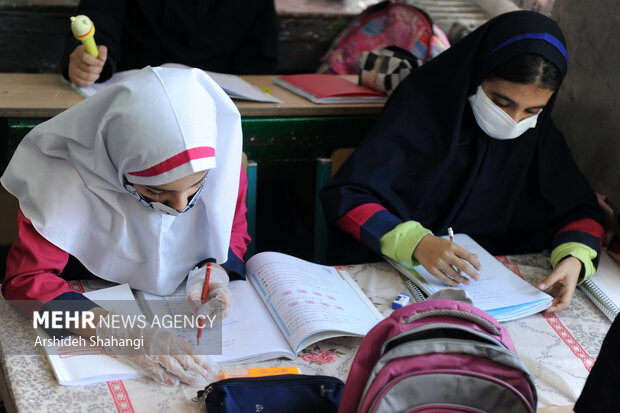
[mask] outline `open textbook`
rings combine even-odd
[[[471,296],[474,305],[492,315],[499,321],[508,321],[524,317],[544,310],[552,304],[552,297],[533,286],[509,270],[470,237],[465,234],[456,234],[453,241],[477,256],[482,268],[479,272],[480,277],[478,281],[473,281],[468,285],[462,284],[457,287],[462,288]],[[399,262],[386,258],[390,263],[404,275],[412,281],[427,295],[431,294],[441,289],[450,287],[432,275],[421,265],[413,267],[403,262]]]
[[[128,379],[141,375],[129,365],[118,360],[116,355],[109,354],[101,347],[86,345],[78,345],[73,344],[67,345],[43,346],[56,378],[61,385],[82,385],[104,381]],[[113,303],[122,308],[114,308],[118,311],[125,313],[136,314],[141,312],[127,283],[117,286],[83,293],[90,299],[108,310],[113,310],[109,306]],[[38,329],[39,336],[48,337],[45,332]],[[75,339],[75,336],[69,336],[67,340]]]
[[[259,102],[272,103],[282,103],[279,99],[265,92],[256,86],[249,83],[237,75],[205,71],[228,95],[230,98],[235,99]],[[86,87],[82,87],[71,84],[82,96],[87,97],[93,95],[98,91],[118,82],[136,73],[139,70],[135,69],[113,73],[111,78],[104,82],[96,83]],[[188,66],[177,64],[170,63],[161,65],[165,67],[173,67],[188,68]]]
[[[252,257],[246,265],[248,281],[234,281],[229,284],[233,299],[232,310],[221,326],[221,336],[218,342],[222,354],[210,355],[219,364],[239,364],[283,357],[293,359],[304,348],[319,341],[332,337],[352,335],[363,336],[383,317],[348,274],[329,267],[311,263],[288,255],[271,252],[263,252]],[[90,345],[87,340],[85,345],[76,345],[75,341],[64,345],[42,345],[60,385],[80,385],[104,381],[126,379],[139,376],[138,372],[101,347]],[[163,297],[137,291],[137,301],[128,285],[124,284],[108,288],[88,292],[83,294],[108,310],[114,310],[118,313],[151,317],[162,312],[177,315],[176,308],[188,309],[183,283],[172,296]],[[189,342],[196,344],[196,328],[171,330]],[[39,337],[49,338],[43,330],[37,329]],[[66,340],[76,340],[76,336],[70,336]]]
[[[583,282],[579,287],[584,293],[612,322],[620,312],[620,265],[609,256],[604,249],[601,254],[599,265],[595,274],[591,277]]]
[[[233,299],[231,312],[222,324],[222,354],[210,356],[220,365],[255,362],[282,357],[294,360],[301,350],[321,340],[341,336],[363,336],[383,317],[348,274],[332,267],[315,264],[284,254],[273,252],[262,252],[249,259],[246,265],[247,281],[233,281],[229,283]],[[144,307],[153,307],[158,299],[174,300],[174,295],[170,297],[158,297],[147,293],[137,292],[138,301],[144,313],[152,311]],[[196,341],[196,330],[177,331],[192,343]],[[175,294],[178,298],[185,299],[184,288],[179,288]]]

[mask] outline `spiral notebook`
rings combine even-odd
[[[405,285],[407,289],[411,295],[413,302],[419,302],[424,301],[427,297],[419,288],[418,286],[409,279],[405,279]]]
[[[584,281],[579,287],[581,290],[612,322],[620,312],[620,265],[611,258],[606,251],[602,251],[599,266],[596,273],[590,278]]]

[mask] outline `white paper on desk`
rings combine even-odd
[[[280,103],[282,101],[269,94],[264,92],[259,88],[249,83],[240,77],[236,75],[205,71],[228,95],[230,98],[250,101],[270,103]]]
[[[509,270],[489,253],[466,234],[455,234],[453,241],[477,256],[483,269],[479,272],[480,280],[473,281],[468,285],[462,284],[457,287],[462,288],[471,296],[474,305],[494,316],[499,321],[513,320],[542,311],[551,305],[552,297],[533,286]],[[421,265],[414,267],[408,266],[404,263],[395,263],[389,260],[393,265],[414,282],[429,295],[448,286],[432,275]]]
[[[101,347],[86,347],[81,351],[76,351],[76,347],[72,346],[70,350],[64,351],[59,347],[53,347],[53,354],[46,354],[59,384],[64,385],[83,385],[98,382],[133,378],[140,375],[137,371],[128,365],[118,360],[116,355],[107,355]],[[84,293],[84,296],[105,307],[109,307],[112,299],[120,308],[115,309],[139,315],[140,311],[128,283],[116,286]],[[46,336],[45,332],[39,329],[39,335]],[[105,308],[109,311],[114,308]],[[49,347],[44,347],[47,351]]]
[[[84,87],[75,85],[74,83],[68,82],[65,78],[61,76],[61,78],[64,82],[68,83],[81,95],[86,98],[93,95],[97,92],[109,86],[119,82],[124,79],[136,73],[139,70],[126,70],[128,71],[117,72],[113,74],[111,78],[104,82],[98,83],[93,83],[92,85]]]
[[[205,71],[227,94],[232,99],[237,99],[249,101],[269,103],[282,103],[279,99],[267,93],[236,75]],[[111,78],[104,82],[96,83],[86,87],[81,87],[71,83],[72,86],[84,97],[88,97],[93,95],[97,92],[126,78],[139,71],[136,69],[113,73]],[[172,63],[168,63],[161,66],[166,67],[189,68],[189,66]],[[65,81],[64,77],[60,77]]]

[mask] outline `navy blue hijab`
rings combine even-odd
[[[529,11],[518,11],[501,15],[489,21],[443,53],[409,75],[399,86],[387,103],[376,125],[322,192],[323,207],[328,222],[332,223],[356,206],[377,202],[404,221],[415,220],[438,235],[446,234],[448,227],[471,236],[493,254],[532,252],[550,248],[553,235],[567,223],[583,218],[591,218],[601,222],[599,209],[592,189],[575,164],[563,137],[550,117],[555,95],[539,115],[537,125],[516,139],[499,140],[489,137],[477,125],[467,98],[497,65],[525,53],[538,53],[554,64],[564,77],[569,67],[564,38],[558,25],[546,16]]]

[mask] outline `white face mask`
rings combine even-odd
[[[535,128],[539,112],[517,123],[505,112],[490,99],[486,95],[481,86],[478,86],[476,93],[468,98],[478,125],[485,133],[493,138],[502,140],[517,138],[530,128]]]
[[[181,210],[177,210],[162,203],[151,200],[147,198],[138,191],[132,183],[125,183],[124,186],[129,193],[142,205],[146,207],[167,215],[177,216],[188,211],[193,208],[200,196],[205,184],[204,180],[203,183],[192,197],[185,209]]]

